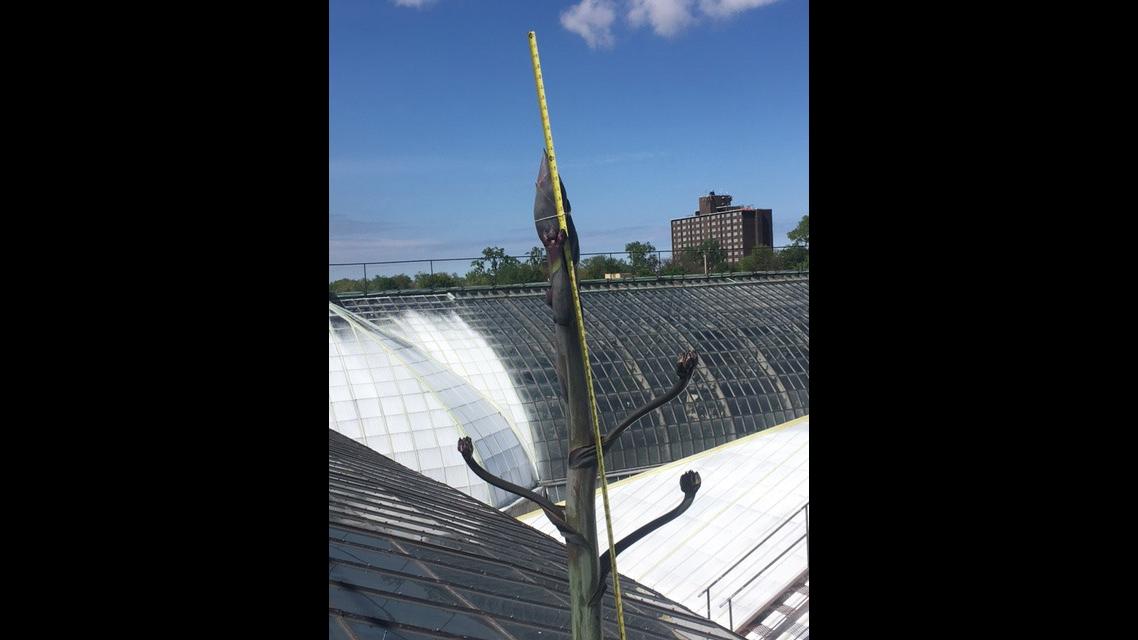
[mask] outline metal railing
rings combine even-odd
[[[339,280],[355,280],[354,276],[362,272],[363,293],[368,293],[369,282],[368,269],[372,267],[372,277],[392,277],[400,275],[406,275],[413,278],[421,274],[431,276],[436,275],[436,267],[444,267],[448,264],[461,263],[460,272],[469,273],[475,263],[489,263],[494,259],[483,256],[474,257],[432,258],[405,260],[329,263],[330,283]],[[685,251],[661,250],[653,250],[645,255],[656,260],[650,260],[652,275],[660,275],[665,262],[664,254],[671,258],[676,254],[684,255]],[[631,256],[634,252],[624,251],[581,253],[582,262],[590,257],[603,256],[614,259],[618,256]],[[524,265],[532,264],[532,257],[529,253],[523,255],[497,256],[498,261],[507,258]],[[791,248],[809,249],[792,245],[770,247],[777,254]],[[397,272],[396,265],[420,265],[419,269],[403,267]],[[445,269],[438,272],[462,277],[458,271],[447,271]],[[338,278],[331,273],[334,269],[351,271],[341,271]],[[543,253],[540,264],[536,265],[544,269],[545,258]],[[707,273],[701,269],[690,273]],[[408,270],[417,272],[412,274],[404,273]],[[730,254],[724,249],[724,254]]]
[[[732,599],[753,582],[778,561],[805,539],[807,544],[807,569],[809,565],[809,500],[803,506],[797,509],[788,516],[758,543],[712,582],[708,586],[702,593],[706,593],[708,611],[707,615],[708,619],[712,619],[712,613],[710,592],[712,587],[728,575],[748,557],[762,546],[796,517],[800,513],[805,513],[806,532],[792,543],[738,589],[729,596],[725,602],[720,604],[720,608],[727,606],[729,610],[729,623],[733,629]]]

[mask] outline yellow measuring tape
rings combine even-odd
[[[618,626],[621,640],[626,640],[622,603],[607,485],[603,456],[602,440],[593,388],[591,370],[573,258],[570,251],[566,261],[578,331],[578,337],[583,356],[586,385],[595,440],[597,465],[601,484],[607,531]],[[528,35],[538,100],[547,152],[549,157],[550,177],[560,229],[568,235],[568,231],[554,150],[535,32],[530,31]]]

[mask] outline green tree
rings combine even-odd
[[[775,252],[771,247],[763,246],[758,246],[753,249],[751,253],[739,261],[736,266],[739,271],[773,271],[780,270],[782,266],[781,254]]]
[[[364,289],[362,280],[356,280],[347,278],[343,278],[330,283],[330,291],[337,293],[356,292],[362,292]]]
[[[540,265],[530,264],[528,261],[525,263],[516,262],[511,264],[507,264],[500,267],[495,280],[496,284],[517,284],[543,282],[548,278]]]
[[[580,272],[579,279],[583,280],[590,279],[604,279],[606,273],[627,273],[631,270],[628,263],[622,260],[601,255],[582,260],[578,268]]]
[[[500,267],[497,280],[498,283],[524,283],[543,282],[548,280],[548,266],[546,253],[543,247],[533,246],[528,252],[523,262],[506,265]]]
[[[462,279],[464,283],[464,286],[481,286],[494,284],[494,279],[489,275],[483,271],[471,270],[465,274]]]
[[[545,248],[535,246],[530,249],[526,262],[528,265],[540,267],[547,264],[547,258]]]
[[[441,272],[433,274],[422,272],[416,274],[414,281],[414,287],[421,289],[436,289],[460,287],[463,283],[461,278],[456,274]]]
[[[800,221],[796,228],[788,233],[787,236],[795,246],[802,246],[809,249],[809,229],[808,214],[805,214]]]
[[[726,252],[722,248],[718,240],[714,239],[707,239],[695,247],[685,250],[684,255],[684,262],[688,265],[694,264],[699,266],[695,273],[704,273],[704,260],[706,256],[706,265],[708,273],[724,272],[728,269]]]
[[[632,242],[625,245],[625,251],[629,252],[629,260],[631,269],[634,274],[638,276],[646,276],[656,274],[660,268],[660,264],[659,257],[655,254],[656,248],[650,243]]]
[[[390,277],[384,276],[376,276],[369,280],[367,290],[372,291],[410,289],[414,287],[414,283],[410,276],[403,274],[399,274]]]
[[[660,270],[660,275],[668,275],[703,274],[704,270],[703,263],[703,255],[700,251],[693,249],[689,249],[683,251],[675,252],[672,257],[663,261]]]
[[[661,263],[659,273],[661,275],[667,275],[671,276],[676,275],[683,275],[687,272],[685,268],[685,263],[682,256],[677,256],[673,258],[666,259]]]
[[[781,262],[781,268],[789,270],[809,270],[809,252],[806,247],[798,245],[793,245],[784,249],[778,254]]]
[[[801,219],[796,228],[786,235],[792,241],[792,245],[781,252],[780,257],[783,269],[809,271],[809,215],[805,214]]]
[[[498,247],[486,247],[482,253],[483,257],[471,262],[471,271],[467,273],[466,280],[472,284],[497,284],[499,273],[503,268],[520,264],[517,258],[507,255],[504,248]]]

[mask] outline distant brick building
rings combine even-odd
[[[712,192],[699,198],[699,209],[691,216],[671,220],[672,249],[675,255],[687,248],[698,247],[705,239],[716,239],[726,253],[728,262],[734,263],[746,256],[757,246],[773,246],[772,210],[731,205],[732,195],[719,195]]]

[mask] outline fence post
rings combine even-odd
[[[368,282],[366,268],[366,262],[363,265],[363,269],[364,285],[363,287],[364,291],[365,296],[368,290]]]
[[[433,260],[429,260],[430,268],[430,273],[433,277]]]

